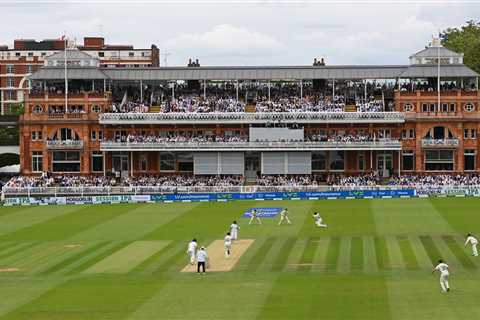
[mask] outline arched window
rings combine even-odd
[[[434,127],[433,127],[428,131],[424,137],[424,139],[431,139],[440,140],[451,139],[455,139],[455,137],[451,131],[446,127],[440,126],[436,126]]]
[[[51,140],[57,140],[55,141],[61,140],[59,141],[74,140],[80,140],[79,136],[73,129],[67,128],[62,128],[58,130],[57,130],[51,138]]]

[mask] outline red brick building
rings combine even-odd
[[[45,58],[53,54],[64,50],[66,41],[59,39],[37,41],[28,39],[16,39],[12,49],[5,45],[0,45],[0,106],[1,114],[5,114],[8,106],[23,103],[25,94],[30,88],[27,77],[43,66]],[[83,43],[78,49],[99,58],[101,66],[110,68],[125,67],[139,68],[159,66],[159,49],[154,45],[146,49],[139,49],[129,45],[115,45],[105,44],[104,37],[85,37]]]
[[[480,167],[477,134],[480,127],[478,75],[463,64],[463,56],[439,46],[432,46],[411,56],[409,65],[375,66],[328,66],[322,65],[290,67],[178,67],[141,69],[128,67],[112,69],[104,66],[102,59],[73,50],[68,51],[69,92],[67,105],[62,85],[64,72],[61,55],[54,56],[30,78],[37,86],[37,90],[26,98],[25,114],[21,119],[21,171],[27,175],[48,171],[57,174],[106,174],[114,171],[122,175],[167,174],[240,174],[250,177],[256,174],[310,174],[325,175],[333,173],[355,174],[372,171],[388,176],[393,174],[415,172],[428,173],[478,171]],[[288,83],[288,92],[296,92],[302,100],[307,95],[342,95],[356,99],[360,96],[377,96],[383,106],[381,111],[355,111],[347,104],[345,110],[330,112],[252,112],[250,99],[275,98],[277,83]],[[165,105],[186,92],[195,94],[201,99],[230,94],[229,99],[246,103],[245,112],[209,113],[191,113],[159,112],[158,100]],[[244,142],[171,142],[145,141],[130,143],[124,140],[128,135],[157,137],[201,135],[205,136],[244,137]],[[112,104],[135,96],[137,102],[149,105],[144,112],[110,112]],[[306,141],[309,136],[342,136],[346,134],[367,135],[374,138],[367,141]]]

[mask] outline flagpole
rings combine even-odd
[[[67,68],[67,38],[65,33],[64,38],[64,68],[65,86],[65,113],[67,113],[68,109],[68,87]]]
[[[439,111],[441,110],[440,101],[441,96],[440,95],[440,39],[438,39],[437,48],[437,110]]]

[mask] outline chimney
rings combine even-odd
[[[195,61],[195,65],[196,67],[200,67],[199,61],[197,58]]]
[[[318,65],[317,64],[317,58],[314,58],[313,65],[314,66]]]

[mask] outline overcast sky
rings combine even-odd
[[[311,64],[313,57],[326,57],[327,64],[407,64],[409,55],[423,48],[439,30],[462,25],[466,21],[480,17],[480,3],[476,1],[346,1],[301,1],[208,1],[98,1],[83,0],[74,2],[56,1],[0,1],[1,22],[0,44],[12,45],[15,38],[43,39],[60,37],[65,29],[69,37],[77,39],[77,43],[81,43],[84,36],[104,36],[108,44],[132,44],[142,49],[156,43],[162,54],[169,53],[168,65],[185,65],[189,57],[200,59],[201,65],[300,65]],[[164,64],[163,54],[160,63]]]

